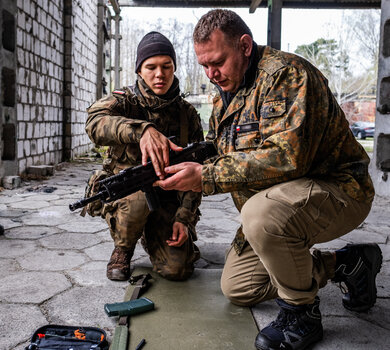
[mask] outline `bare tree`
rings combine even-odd
[[[376,83],[377,52],[375,48],[375,42],[374,38],[370,44],[366,43],[367,48],[364,48],[360,40],[364,37],[365,30],[371,34],[380,23],[375,21],[375,14],[370,21],[365,22],[365,26],[358,24],[359,20],[356,14],[347,15],[344,10],[342,19],[339,26],[335,32],[338,33],[337,39],[319,39],[314,43],[307,45],[302,45],[297,48],[296,52],[306,58],[321,70],[328,79],[330,88],[337,99],[339,104],[342,105],[350,101],[356,100],[360,95],[372,93],[375,89]],[[357,55],[353,55],[357,47],[361,49],[360,56],[361,58],[364,52],[364,56],[370,58],[367,60],[354,60],[350,57],[360,57]]]
[[[377,72],[377,66],[379,50],[380,32],[380,10],[367,10],[363,11],[350,13],[346,16],[346,22],[349,28],[352,30],[354,38],[357,42],[359,47],[359,51],[364,54],[373,65]]]
[[[171,41],[175,49],[177,58],[177,66],[176,75],[180,81],[182,91],[187,93],[196,94],[200,93],[202,85],[206,85],[206,91],[212,91],[212,84],[210,84],[202,68],[197,62],[193,46],[192,35],[195,24],[189,23],[182,23],[176,18],[172,18],[165,20],[159,18],[151,22],[139,21],[125,17],[122,23],[121,62],[122,69],[121,76],[121,81],[122,85],[128,85],[134,82],[136,78],[135,70],[136,51],[138,43],[147,32],[154,31],[158,31],[167,36]]]

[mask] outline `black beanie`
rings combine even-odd
[[[141,66],[143,62],[148,58],[159,55],[167,55],[171,57],[173,61],[176,71],[176,56],[175,51],[172,44],[167,37],[156,31],[152,31],[145,35],[142,39],[138,45],[137,50],[136,66],[135,71],[137,73]]]

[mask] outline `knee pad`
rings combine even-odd
[[[183,281],[187,279],[192,275],[194,268],[193,266],[177,266],[161,265],[159,266],[155,266],[154,269],[158,274],[165,278],[169,280],[176,281]]]

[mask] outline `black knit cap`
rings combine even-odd
[[[142,39],[138,45],[137,50],[137,55],[135,72],[137,73],[141,66],[143,62],[148,58],[159,55],[167,55],[171,57],[174,63],[175,69],[176,71],[176,56],[175,51],[172,44],[169,39],[162,34],[156,31],[152,31],[145,35]]]

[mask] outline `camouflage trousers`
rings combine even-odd
[[[317,244],[328,242],[348,233],[360,225],[369,213],[372,204],[356,201],[347,195],[334,183],[306,178],[302,178],[275,185],[254,195],[246,202],[241,211],[242,226],[247,243],[239,255],[232,246],[227,255],[221,281],[222,291],[234,304],[249,306],[278,297],[293,305],[312,304],[319,289],[325,286],[335,275],[335,256],[330,252],[311,248]],[[337,242],[340,248],[346,243]]]
[[[192,274],[194,267],[194,262],[200,258],[199,248],[193,243],[196,239],[196,232],[193,226],[188,227],[189,237],[187,241],[180,247],[170,247],[165,241],[171,237],[175,214],[179,206],[179,201],[174,193],[160,197],[161,207],[155,211],[151,212],[148,207],[144,193],[140,191],[124,198],[104,205],[102,215],[108,224],[111,235],[114,241],[115,247],[120,247],[127,250],[133,255],[137,241],[140,239],[145,251],[149,254],[150,260],[153,266],[153,270],[165,278],[173,280],[185,280]]]

